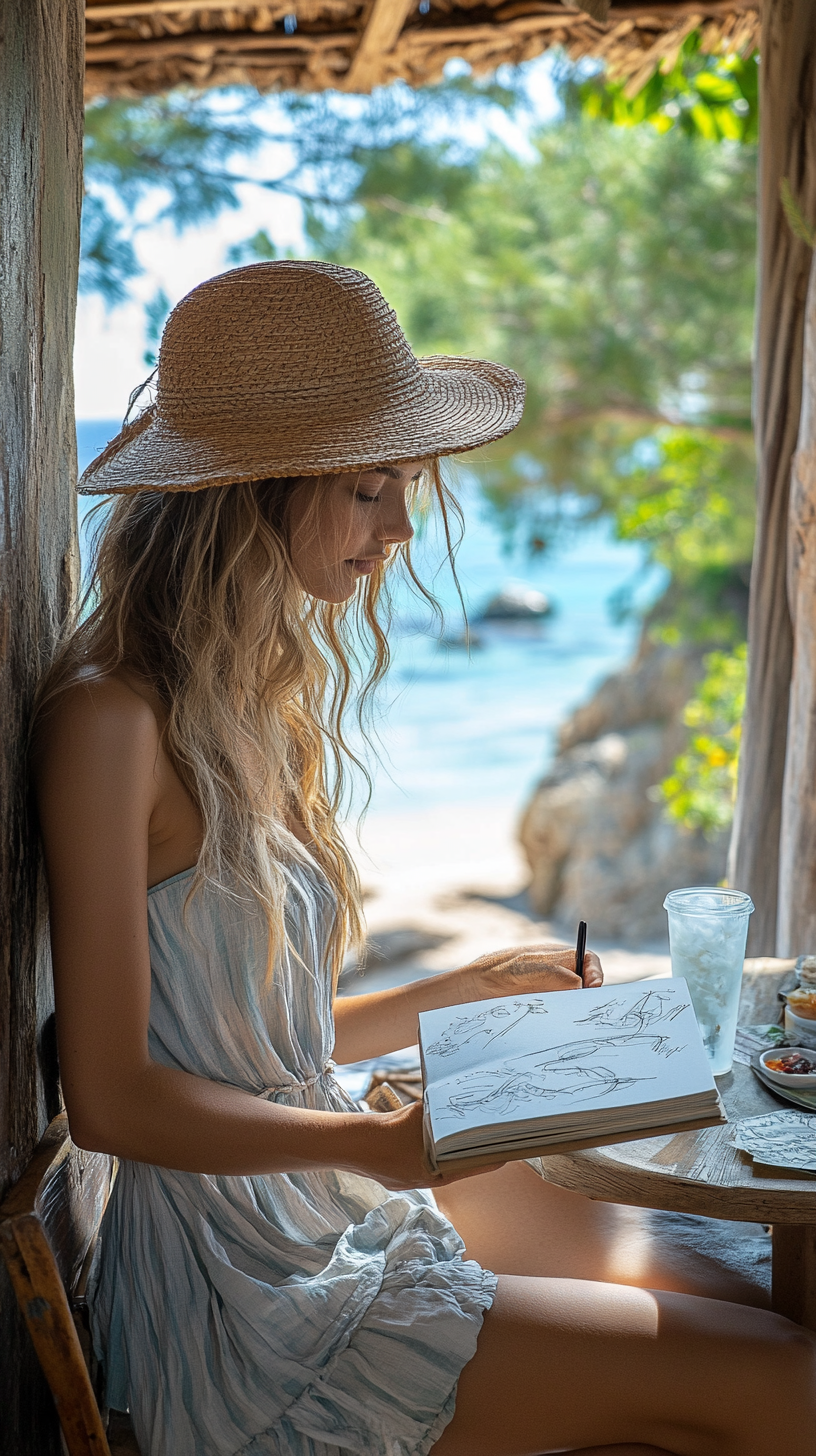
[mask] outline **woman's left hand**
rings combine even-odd
[[[575,970],[575,950],[568,947],[554,947],[550,945],[511,947],[489,954],[462,968],[458,973],[462,980],[462,1002],[519,993],[560,991],[578,989],[582,984]],[[584,959],[583,984],[586,988],[603,984],[603,972],[600,960],[595,953],[587,950]]]

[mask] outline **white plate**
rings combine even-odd
[[[816,1060],[813,1049],[804,1047],[786,1047],[784,1048],[773,1048],[762,1053],[759,1060],[765,1077],[774,1083],[786,1088],[796,1089],[816,1088],[816,1072],[809,1074],[784,1073],[770,1068],[767,1064],[768,1059],[774,1060],[782,1056],[787,1056],[798,1053],[812,1063]]]

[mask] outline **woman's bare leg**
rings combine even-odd
[[[449,1185],[435,1194],[440,1208],[461,1234],[469,1257],[498,1274],[587,1279],[699,1295],[767,1308],[769,1299],[763,1286],[721,1266],[714,1258],[653,1234],[648,1211],[592,1200],[545,1182],[524,1162],[512,1162],[501,1169]]]
[[[780,1449],[796,1450],[798,1456],[816,1456],[816,1339],[799,1327],[769,1312],[712,1300],[587,1281],[500,1276],[496,1300],[484,1320],[475,1355],[461,1373],[454,1417],[433,1449],[433,1456],[529,1456],[564,1451],[616,1455],[615,1447],[641,1447],[678,1456],[763,1456]]]

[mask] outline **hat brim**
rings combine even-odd
[[[153,407],[120,432],[85,471],[78,486],[80,494],[101,495],[150,490],[189,490],[267,478],[310,475],[464,452],[500,439],[518,424],[524,408],[525,382],[512,370],[489,361],[437,355],[420,361],[417,387],[410,395],[369,414],[362,410],[356,418],[323,422],[313,419],[296,429],[290,419],[258,420],[255,429],[185,433],[169,425]]]

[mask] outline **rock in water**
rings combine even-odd
[[[484,647],[484,640],[469,628],[465,628],[460,632],[451,636],[441,637],[440,646],[450,649],[460,649],[468,651],[479,650]]]
[[[544,593],[524,585],[510,583],[488,601],[479,620],[484,621],[513,621],[539,619],[550,615],[553,609],[551,603]]]

